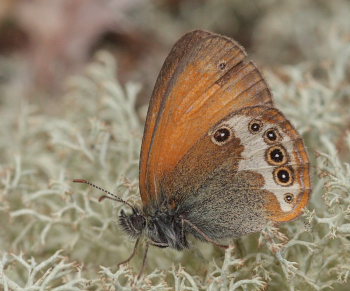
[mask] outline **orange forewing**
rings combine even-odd
[[[158,77],[150,102],[142,145],[140,167],[140,186],[141,196],[144,206],[152,199],[156,201],[159,194],[160,184],[162,177],[171,171],[198,139],[205,135],[212,126],[230,113],[248,106],[261,105],[272,105],[271,94],[261,74],[253,63],[245,60],[246,54],[243,48],[234,41],[226,37],[202,31],[194,31],[183,36],[175,45],[166,60]]]

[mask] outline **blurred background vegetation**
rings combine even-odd
[[[107,49],[117,58],[119,67],[118,76],[122,83],[131,80],[142,83],[143,90],[139,97],[142,104],[146,103],[161,65],[172,44],[184,33],[197,28],[206,29],[232,37],[244,46],[252,57],[258,64],[268,66],[271,70],[278,66],[306,62],[323,63],[329,54],[342,53],[337,51],[337,37],[349,38],[349,24],[350,6],[348,0],[297,0],[289,1],[267,0],[149,0],[52,0],[48,1],[32,0],[2,0],[0,4],[0,47],[1,83],[13,82],[23,90],[22,95],[33,100],[38,98],[59,100],[65,81],[71,75],[80,71],[96,52],[101,49]]]
[[[350,2],[345,0],[60,0],[0,0],[0,222],[0,290],[17,290],[41,288],[48,290],[128,290],[132,287],[137,290],[267,290],[349,290],[350,262],[350,108]],[[249,55],[263,71],[274,93],[277,105],[292,121],[304,137],[313,162],[314,190],[309,209],[303,217],[278,229],[268,226],[267,231],[237,240],[241,248],[223,252],[207,244],[195,242],[196,248],[180,253],[169,250],[152,249],[145,280],[136,285],[134,279],[141,262],[141,252],[130,267],[116,268],[116,262],[123,260],[132,248],[132,243],[120,233],[115,220],[121,206],[96,202],[96,192],[70,183],[71,178],[86,178],[122,195],[125,199],[138,200],[138,159],[145,116],[149,98],[159,70],[172,45],[182,34],[195,29],[205,29],[232,37],[245,47]]]

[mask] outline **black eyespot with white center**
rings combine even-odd
[[[212,140],[215,144],[222,145],[228,142],[232,137],[232,133],[230,128],[226,127],[222,127],[218,129],[217,129],[212,136]]]
[[[288,155],[286,149],[281,145],[275,145],[277,146],[273,146],[267,149],[266,154],[266,160],[270,165],[279,166],[286,164],[288,161]]]
[[[288,186],[292,184],[293,184],[294,178],[294,172],[292,168],[291,167],[283,166],[285,167],[280,167],[275,169],[273,173],[273,176],[276,183],[282,186]]]
[[[280,134],[277,129],[278,128],[271,128],[267,130],[266,130],[263,136],[264,140],[267,144],[275,144],[281,141],[282,139],[281,135]]]
[[[290,179],[290,175],[288,171],[284,170],[279,170],[277,173],[277,177],[279,180],[280,181],[283,183],[288,183]]]
[[[270,154],[270,158],[276,162],[280,162],[283,161],[284,157],[284,155],[280,149],[274,149]]]
[[[255,119],[253,120],[249,123],[248,128],[250,132],[250,133],[255,134],[259,133],[262,130],[263,124],[260,120]]]
[[[258,132],[260,129],[260,124],[258,123],[252,123],[251,126],[252,127],[250,127],[253,132]]]
[[[269,130],[266,135],[269,140],[271,141],[275,141],[277,138],[277,136],[275,132],[273,131],[275,130]]]
[[[224,70],[226,67],[226,62],[220,62],[219,64],[219,68],[220,70]]]
[[[291,193],[286,193],[284,196],[284,198],[285,202],[289,204],[293,202],[294,200],[294,195]]]

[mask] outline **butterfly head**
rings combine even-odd
[[[127,215],[124,210],[121,210],[119,217],[119,222],[122,228],[129,236],[133,238],[137,238],[141,236],[142,233],[146,226],[146,219],[139,209],[135,208],[133,208],[133,210],[132,214]]]
[[[132,238],[138,238],[144,234],[152,245],[160,247],[171,247],[180,250],[188,247],[188,243],[185,234],[181,220],[176,214],[165,212],[158,212],[152,215],[145,215],[138,208],[133,208],[133,212],[130,214],[126,214],[124,210],[121,210],[119,217],[119,223],[124,231]]]

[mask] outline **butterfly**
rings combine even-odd
[[[189,247],[188,238],[189,234],[200,240],[209,242],[222,247],[220,240],[238,238],[247,234],[260,231],[269,222],[287,222],[299,216],[310,199],[311,186],[308,155],[302,138],[285,116],[273,104],[271,91],[254,63],[248,59],[245,50],[236,42],[230,38],[209,32],[198,30],[187,33],[178,40],[167,57],[159,74],[149,105],[142,143],[139,172],[139,183],[142,207],[137,207],[109,192],[100,198],[109,198],[123,203],[131,208],[130,214],[121,209],[119,219],[122,229],[136,241],[134,252],[123,264],[132,258],[141,237],[147,237],[147,246],[144,257],[144,262],[149,245],[182,250]],[[78,179],[74,181],[94,185],[87,181]]]

